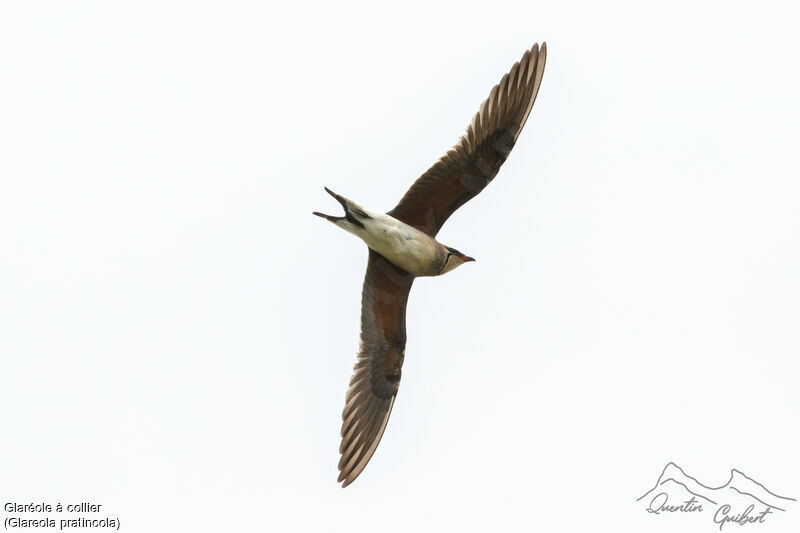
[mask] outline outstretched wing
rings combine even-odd
[[[452,148],[414,183],[394,209],[388,214],[434,237],[452,213],[484,189],[497,173],[512,149],[527,119],[538,92],[546,62],[546,44],[542,43],[541,50],[537,44],[523,56],[491,91],[458,143]]]
[[[343,411],[342,440],[340,447],[341,458],[338,466],[340,473],[338,480],[346,487],[360,474],[372,456],[381,438],[389,418],[399,385],[406,341],[405,317],[407,300],[413,280],[412,275],[394,265],[371,248],[362,293],[361,344],[358,357],[346,396],[346,404]]]

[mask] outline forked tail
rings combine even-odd
[[[341,204],[346,214],[338,217],[318,212],[313,212],[314,215],[322,217],[331,222],[336,223],[342,220],[346,220],[351,223],[363,229],[364,225],[361,220],[371,218],[363,209],[353,202],[335,193],[326,187],[324,190],[337,200]]]

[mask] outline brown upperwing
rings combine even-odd
[[[399,385],[406,341],[405,315],[409,292],[414,278],[411,274],[397,267],[375,251],[370,249],[367,269],[362,292],[361,343],[358,357],[346,396],[346,404],[343,411],[342,440],[340,447],[341,458],[338,466],[340,473],[338,480],[346,487],[360,474],[372,456],[381,438],[390,414]]]
[[[542,43],[541,50],[537,44],[522,57],[492,90],[458,143],[452,148],[414,183],[397,205],[388,214],[434,237],[452,213],[484,189],[497,173],[512,149],[520,132],[526,121],[539,89],[546,60],[546,44]]]

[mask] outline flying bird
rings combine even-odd
[[[529,49],[492,90],[456,145],[415,181],[397,205],[386,214],[371,211],[325,188],[345,209],[342,217],[313,212],[362,239],[370,250],[362,294],[360,350],[346,396],[342,425],[338,482],[345,488],[359,476],[373,455],[386,427],[399,388],[406,341],[405,317],[409,291],[416,276],[440,276],[475,259],[437,241],[435,237],[447,219],[461,206],[478,194],[492,181],[514,146],[535,101],[541,82],[546,60],[546,43]]]

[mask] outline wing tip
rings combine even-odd
[[[355,466],[347,467],[347,465],[340,467],[340,471],[339,475],[337,479],[337,483],[342,483],[341,487],[344,488],[348,486],[354,482],[364,470],[363,465],[360,469],[355,467],[359,466],[357,463]]]
[[[383,417],[372,420],[380,423],[367,431],[365,440],[363,434],[349,438],[347,446],[340,446],[340,450],[344,447],[344,452],[340,451],[341,455],[338,467],[340,473],[336,483],[343,482],[342,488],[346,487],[359,477],[373,457],[378,445],[382,439],[395,401],[396,396],[391,398],[389,404],[384,413],[377,413]]]

